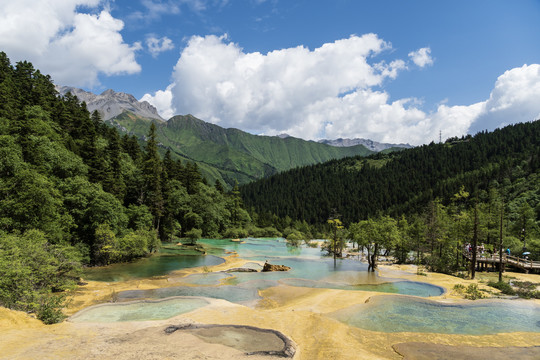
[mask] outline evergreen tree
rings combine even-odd
[[[162,167],[162,163],[158,151],[158,145],[157,141],[156,128],[154,123],[152,123],[148,135],[142,167],[142,172],[144,180],[143,197],[143,202],[150,210],[154,218],[154,228],[159,231],[160,221],[163,214],[164,200],[163,200],[161,179],[163,170]]]

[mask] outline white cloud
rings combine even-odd
[[[433,63],[433,59],[431,56],[431,50],[429,47],[425,47],[420,49],[416,51],[410,52],[408,55],[414,63],[418,66],[422,68],[426,66],[434,64]]]
[[[235,127],[243,130],[271,135],[285,133],[305,139],[362,137],[384,142],[420,144],[438,140],[440,131],[444,138],[463,135],[479,126],[492,128],[519,121],[529,121],[540,116],[540,65],[525,66],[507,71],[499,77],[488,100],[469,105],[450,106],[443,99],[434,111],[423,111],[421,102],[414,98],[391,100],[389,94],[378,87],[386,81],[396,78],[408,66],[400,58],[389,62],[370,62],[379,54],[391,49],[390,45],[373,34],[368,34],[335,41],[312,51],[302,46],[272,51],[266,54],[245,52],[236,44],[229,42],[226,36],[192,37],[183,50],[173,72],[173,83],[163,92],[145,95],[145,99],[154,104],[162,114],[191,114],[224,127]]]
[[[162,52],[174,49],[174,45],[172,41],[172,40],[167,37],[158,38],[152,35],[150,35],[146,40],[146,44],[149,50],[153,57],[156,57]]]
[[[472,131],[491,130],[513,123],[530,121],[540,119],[540,64],[531,64],[509,70],[499,76],[482,112],[477,118],[471,129]]]
[[[161,117],[165,119],[169,119],[175,115],[175,110],[172,104],[172,90],[173,85],[171,85],[164,91],[160,90],[156,91],[153,95],[147,93],[138,101],[146,101],[154,106],[157,110]]]
[[[191,113],[203,119],[225,126],[237,126],[246,129],[261,129],[267,132],[274,132],[289,126],[292,120],[299,120],[306,107],[322,99],[337,97],[341,94],[378,85],[387,77],[395,77],[397,71],[404,66],[402,61],[394,61],[389,64],[380,63],[375,67],[367,63],[369,58],[391,47],[372,33],[360,37],[356,36],[325,44],[319,48],[310,50],[302,46],[274,51],[265,54],[257,53],[244,53],[238,45],[228,42],[225,36],[192,37],[183,51],[174,71],[173,78],[176,85],[173,90],[173,103],[177,110],[184,113]]]
[[[78,11],[83,7],[96,10],[100,8],[101,0],[66,0],[62,1],[46,0],[42,1],[30,0],[0,0],[0,48],[7,53],[12,61],[29,60],[44,73],[50,74],[57,83],[78,86],[95,86],[98,82],[99,73],[109,75],[138,73],[141,69],[135,58],[135,52],[141,48],[139,42],[131,45],[125,43],[120,33],[124,26],[123,22],[112,17],[106,9],[96,13],[83,13]]]

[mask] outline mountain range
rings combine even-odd
[[[357,155],[366,156],[379,151],[391,151],[397,148],[411,147],[407,145],[382,144],[370,140],[358,139],[351,140],[343,139],[328,141],[314,142],[288,136],[265,136],[255,135],[233,128],[226,129],[199,119],[191,115],[177,115],[166,121],[160,117],[155,107],[145,101],[140,102],[133,95],[107,90],[98,95],[76,88],[64,86],[57,86],[57,91],[62,95],[70,92],[86,103],[89,112],[97,110],[104,121],[124,133],[135,136],[143,143],[152,122],[156,125],[160,146],[163,153],[169,148],[173,157],[195,162],[205,177],[212,182],[219,180],[228,187],[232,187],[236,182],[243,184],[294,168]]]
[[[378,152],[394,148],[412,148],[412,146],[408,144],[400,144],[382,143],[367,139],[360,138],[348,139],[338,138],[340,139],[331,140],[323,139],[318,142],[333,146],[340,147],[347,147],[361,145],[365,146],[368,149],[375,152]]]

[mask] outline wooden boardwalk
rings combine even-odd
[[[529,271],[536,272],[540,272],[540,262],[514,256],[503,254],[502,261],[507,266],[511,266],[523,270],[528,273]],[[487,269],[491,265],[494,269],[497,264],[501,262],[498,254],[489,255],[477,253],[476,261],[478,266],[482,271],[485,267]],[[464,252],[464,256],[468,261],[472,261],[472,253]]]

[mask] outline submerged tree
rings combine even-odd
[[[334,266],[336,266],[336,257],[342,257],[343,244],[339,235],[340,230],[344,228],[342,223],[336,215],[335,218],[328,219],[328,223],[332,230],[332,237],[330,247],[330,251],[332,252],[334,260]]]
[[[378,217],[377,219],[370,219],[351,224],[349,228],[349,233],[356,242],[367,249],[368,270],[375,271],[380,251],[384,249],[388,254],[394,245],[401,238],[396,220],[386,215]]]

